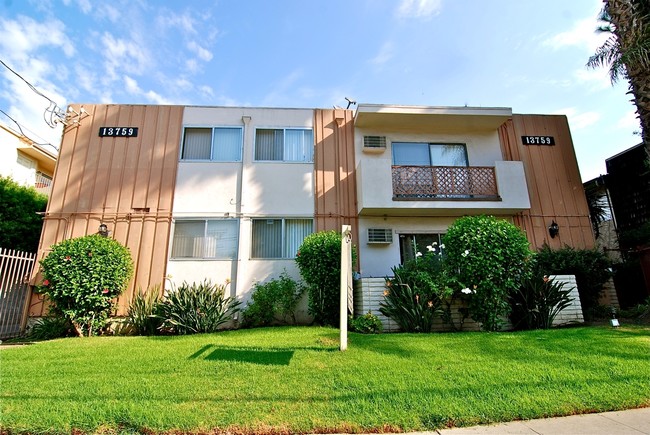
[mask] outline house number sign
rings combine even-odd
[[[138,137],[138,127],[100,127],[99,132],[99,137]]]
[[[522,143],[525,145],[555,145],[554,137],[550,136],[522,136]]]

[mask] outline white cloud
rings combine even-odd
[[[213,56],[213,54],[208,50],[204,48],[194,41],[191,41],[187,46],[189,50],[196,54],[199,58],[200,59],[207,62],[211,60]]]
[[[183,31],[187,35],[193,35],[197,34],[195,27],[195,20],[187,13],[185,13],[180,15],[168,10],[165,14],[161,14],[157,16],[156,20],[159,25],[165,28],[177,28]]]
[[[14,21],[0,19],[0,46],[2,49],[3,57],[16,58],[22,58],[43,47],[57,47],[63,50],[64,54],[68,57],[74,56],[75,52],[74,46],[65,33],[65,26],[60,20],[51,20],[40,22],[28,17],[20,16]]]
[[[397,10],[397,15],[402,18],[429,18],[439,14],[442,8],[442,0],[401,0]]]
[[[378,54],[369,61],[376,65],[383,65],[390,61],[393,57],[394,53],[394,44],[389,41],[384,43],[380,49]]]
[[[609,75],[608,70],[605,68],[588,69],[586,66],[585,68],[574,71],[574,76],[579,84],[585,84],[590,85],[591,91],[599,91],[611,88],[612,84]]]
[[[583,49],[589,53],[593,53],[604,43],[608,36],[606,33],[596,33],[597,21],[592,17],[576,21],[571,29],[557,34],[543,41],[543,45],[551,47],[555,49],[561,49],[567,47],[578,47]]]
[[[555,111],[554,114],[562,114],[567,116],[571,130],[580,130],[595,124],[601,119],[601,114],[597,112],[591,111],[580,113],[578,111],[575,107],[569,107],[571,108],[566,108]]]
[[[636,114],[636,110],[632,109],[621,118],[620,118],[616,124],[616,126],[623,129],[627,129],[635,131],[640,131],[640,121]]]
[[[150,57],[147,51],[143,48],[143,44],[140,44],[133,40],[128,40],[115,37],[106,31],[101,37],[101,41],[103,48],[102,53],[104,57],[104,63],[109,77],[114,80],[118,77],[118,71],[124,70],[129,73],[139,75],[143,73],[150,61]]]
[[[199,86],[198,90],[202,93],[204,97],[212,97],[214,96],[214,92],[212,88],[211,87],[207,85],[202,85],[204,86]]]
[[[137,81],[131,77],[125,75],[123,78],[126,90],[133,96],[138,97],[143,97],[150,102],[161,105],[168,105],[173,103],[170,100],[151,90],[144,92],[140,87]]]

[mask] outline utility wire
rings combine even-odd
[[[0,108],[0,112],[6,116],[9,119],[15,123],[19,130],[21,135],[25,138],[29,140],[31,142],[36,145],[43,146],[49,146],[56,150],[58,153],[59,149],[59,148],[52,144],[48,142],[44,142],[40,143],[36,141],[31,138],[26,134],[25,133],[21,124],[12,117],[6,112]],[[38,137],[40,138],[38,139],[44,139],[42,138]]]
[[[40,91],[28,81],[17,72],[10,67],[3,61],[0,58],[0,63],[24,82],[25,82],[30,89],[38,95],[44,98],[50,102],[49,106],[45,110],[44,115],[44,119],[47,124],[52,128],[56,127],[57,121],[65,120],[65,112],[59,107],[57,103],[47,96]],[[49,120],[47,116],[48,116],[49,114]]]

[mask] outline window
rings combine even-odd
[[[254,219],[252,222],[252,258],[295,258],[297,252],[305,237],[313,232],[313,219]]]
[[[238,127],[219,127],[215,128],[185,128],[181,154],[181,160],[235,161],[241,161],[243,140],[242,129]]]
[[[397,166],[468,166],[468,162],[466,148],[464,144],[417,143],[400,142],[393,142],[392,146],[393,158],[393,164]]]
[[[255,161],[313,162],[313,131],[310,129],[257,129],[255,140]]]
[[[400,248],[400,253],[401,263],[403,264],[407,261],[416,258],[417,253],[425,254],[430,251],[426,246],[432,246],[435,250],[436,254],[442,252],[440,247],[443,234],[439,233],[423,233],[421,234],[399,234]]]
[[[237,259],[238,224],[238,220],[231,219],[229,220],[177,220],[175,224],[171,256],[171,258],[197,258],[220,259]]]

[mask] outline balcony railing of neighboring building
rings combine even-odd
[[[495,169],[494,167],[467,167],[445,166],[392,166],[393,200],[500,200],[497,187]]]
[[[45,194],[49,196],[51,190],[52,178],[38,171],[35,175],[35,187],[38,192]]]

